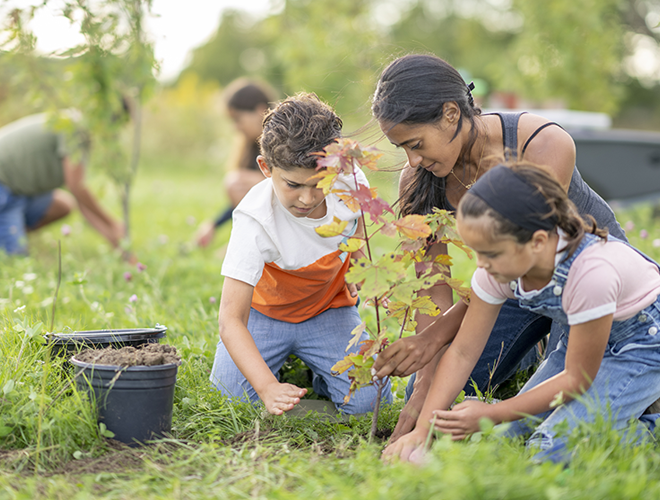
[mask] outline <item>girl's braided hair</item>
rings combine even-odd
[[[607,238],[608,233],[607,229],[598,228],[596,221],[591,215],[581,216],[576,207],[553,174],[546,168],[528,163],[519,162],[506,165],[529,184],[535,187],[547,201],[550,210],[544,217],[557,217],[556,227],[561,228],[566,235],[567,242],[567,257],[571,255],[577,248],[586,231],[598,236],[603,239]],[[488,226],[489,236],[494,239],[500,238],[504,235],[514,238],[518,244],[524,244],[531,240],[535,232],[521,227],[507,219],[487,205],[482,199],[468,191],[461,199],[458,209],[459,214],[464,217],[477,218],[483,215],[488,215],[494,222]]]
[[[330,106],[323,102],[314,93],[299,93],[282,101],[265,116],[263,123],[263,132],[260,139],[261,152],[270,168],[276,167],[285,170],[299,167],[316,169],[318,156],[311,154],[318,152],[341,136],[343,123]]]

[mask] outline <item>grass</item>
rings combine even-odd
[[[222,283],[220,273],[223,244],[228,240],[229,228],[223,228],[211,248],[199,250],[191,243],[196,224],[225,205],[220,183],[211,168],[202,164],[186,170],[175,162],[150,163],[140,171],[133,198],[135,254],[148,267],[142,272],[124,262],[76,215],[64,222],[72,226],[71,236],[62,236],[60,223],[30,237],[31,257],[0,259],[0,499],[117,498],[392,498],[551,498],[653,498],[660,495],[660,454],[655,444],[627,445],[602,422],[574,437],[575,457],[569,469],[550,464],[534,465],[522,442],[502,439],[495,431],[487,431],[464,443],[437,440],[425,465],[385,464],[378,459],[384,442],[367,443],[370,418],[331,422],[314,413],[303,417],[272,417],[249,405],[231,404],[209,388],[208,379],[217,339],[217,309]],[[40,335],[50,329],[53,297],[57,287],[58,265],[57,240],[62,244],[62,274],[54,321],[54,331],[167,325],[167,342],[177,347],[183,359],[178,376],[171,438],[146,447],[128,449],[102,437],[89,402],[71,383],[72,373],[63,359],[49,357]],[[633,222],[629,232],[632,242],[650,255],[660,259],[660,227],[648,206],[642,206],[620,213],[622,223]],[[402,404],[400,400],[381,414],[379,428],[392,430]],[[104,190],[104,204],[117,207],[117,195],[96,178],[95,191]],[[473,265],[457,256],[457,275],[468,280]],[[380,181],[390,191],[395,184],[386,175]]]

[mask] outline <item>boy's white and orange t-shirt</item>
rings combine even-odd
[[[255,287],[252,301],[252,308],[271,318],[292,323],[299,323],[315,316],[328,309],[355,305],[358,297],[351,297],[346,285],[344,277],[349,265],[349,254],[338,249],[339,243],[356,232],[360,212],[352,212],[334,193],[326,196],[326,215],[319,219],[293,216],[278,200],[274,192],[271,179],[265,179],[250,190],[233,212],[233,224],[227,251],[222,268],[222,275],[247,283]],[[334,217],[349,222],[342,236],[323,238],[316,233],[315,228],[332,222]],[[340,176],[335,185],[337,189],[355,188],[355,178],[351,175]],[[362,172],[357,170],[358,182],[368,186],[368,181]]]

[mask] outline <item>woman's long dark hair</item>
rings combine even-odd
[[[396,59],[382,73],[372,100],[372,111],[375,118],[382,124],[391,127],[401,123],[410,125],[425,124],[436,124],[442,117],[445,102],[456,102],[461,113],[455,136],[462,130],[464,119],[470,123],[472,132],[467,149],[468,154],[477,137],[474,117],[481,114],[481,110],[475,106],[471,93],[458,71],[445,61],[433,55],[413,54]],[[444,178],[439,178],[422,168],[418,167],[411,182],[404,188],[399,204],[399,209],[402,215],[431,213],[434,207],[449,209],[446,200],[446,183]]]

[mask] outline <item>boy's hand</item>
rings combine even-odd
[[[346,282],[347,288],[351,296],[352,297],[356,297],[358,294],[359,290],[358,286],[354,283],[350,283]]]
[[[291,384],[275,382],[275,383],[268,385],[260,396],[265,405],[268,412],[275,415],[282,415],[284,412],[292,410],[295,405],[299,403],[301,398],[307,393],[307,389],[301,388]]]

